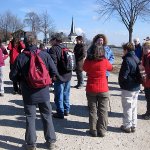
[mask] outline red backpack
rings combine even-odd
[[[37,52],[23,51],[23,53],[24,53],[30,57],[30,63],[27,77],[26,78],[28,85],[32,88],[42,88],[47,86],[51,84],[52,82],[50,77],[49,72],[46,67],[45,63],[43,61],[40,57],[39,55],[40,51],[40,50],[35,51]]]

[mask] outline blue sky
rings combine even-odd
[[[84,32],[88,39],[92,39],[95,35],[99,33],[103,33],[107,36],[109,44],[113,44],[120,45],[124,42],[128,42],[128,32],[125,26],[112,16],[110,20],[104,21],[104,19],[99,20],[98,18],[98,14],[95,12],[96,8],[95,1],[97,0],[5,0],[1,2],[1,6],[0,13],[4,13],[5,11],[10,10],[13,14],[17,15],[19,19],[24,19],[26,13],[30,11],[34,11],[37,13],[43,13],[46,9],[48,13],[54,21],[55,26],[57,31],[62,31],[68,34],[69,34],[70,30],[72,15],[74,18],[74,22],[77,34],[81,34],[81,32]],[[140,38],[142,43],[145,37],[150,36],[149,25],[149,23],[138,21],[135,25],[134,29],[133,38],[138,37]]]

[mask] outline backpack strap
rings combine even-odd
[[[23,53],[28,54],[26,55],[30,56],[32,52],[34,54],[38,54],[42,51],[39,49],[38,49],[35,51],[23,51]]]
[[[30,53],[32,52],[29,51],[23,51],[23,53],[29,56],[32,55]]]
[[[67,48],[61,48],[62,52],[61,50],[62,55],[62,59],[64,59],[64,52],[70,50]]]

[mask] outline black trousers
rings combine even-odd
[[[147,109],[146,113],[150,115],[150,88],[146,88],[144,89],[145,93],[145,97],[147,102]]]
[[[36,105],[28,105],[24,104],[24,108],[26,119],[26,129],[25,138],[26,144],[35,146],[36,144],[36,138],[37,140],[36,133],[36,127],[35,123],[36,117],[36,107],[38,106],[41,116],[44,130],[44,134],[45,140],[50,142],[54,142],[56,141],[56,137],[54,128],[52,118],[52,111],[51,106],[49,101],[45,101],[47,102],[39,103]]]

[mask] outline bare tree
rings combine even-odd
[[[0,29],[2,32],[4,36],[5,37],[3,37],[5,41],[8,40],[8,32],[11,33],[12,33],[18,30],[23,29],[23,27],[24,27],[22,22],[20,22],[22,21],[18,19],[17,16],[13,15],[12,12],[8,11],[4,12],[6,13],[0,15]]]
[[[106,19],[115,14],[116,16],[120,16],[119,17],[124,25],[125,25],[129,33],[129,42],[133,41],[132,40],[132,36],[135,22],[140,18],[146,19],[150,14],[150,0],[97,0],[98,7],[98,11],[97,11],[101,18],[102,17],[106,17]]]
[[[37,37],[37,35],[40,31],[40,26],[41,22],[40,18],[38,14],[34,12],[30,12],[26,14],[24,21],[31,29],[31,31],[35,37],[36,39]]]
[[[82,33],[82,36],[84,40],[85,48],[88,49],[88,48],[91,44],[91,40],[88,39],[85,33]]]
[[[48,37],[47,39],[48,33],[55,31],[54,30],[54,26],[53,21],[49,14],[48,14],[46,10],[45,12],[43,12],[40,18],[41,22],[40,30],[43,34],[44,32],[44,38],[47,45],[47,41]]]

